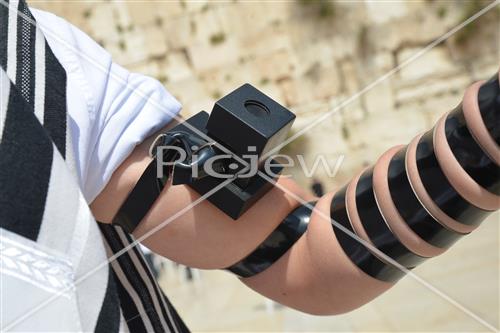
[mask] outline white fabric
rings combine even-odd
[[[50,249],[35,242],[4,229],[0,228],[0,261],[2,269],[0,271],[0,281],[2,281],[2,301],[9,300],[1,307],[2,324],[8,324],[14,322],[19,322],[8,331],[23,332],[55,332],[59,331],[72,332],[79,332],[84,331],[81,324],[78,308],[78,297],[74,282],[74,271],[71,261],[60,253],[55,253]],[[47,318],[56,318],[55,314],[65,313],[64,315],[58,315],[56,320],[47,320]],[[38,309],[25,318],[26,313],[34,309]],[[42,306],[48,299],[52,299],[48,305]],[[20,297],[20,295],[29,295],[29,297]]]
[[[112,62],[111,55],[84,33],[64,20],[50,13],[38,10],[31,9],[34,16],[55,56],[67,72],[67,103],[69,118],[68,126],[70,130],[80,187],[88,203],[92,202],[108,182],[113,172],[131,152],[135,146],[147,137],[167,124],[180,111],[181,105],[157,80],[138,74],[131,73],[122,67]]]

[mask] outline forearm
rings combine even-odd
[[[460,144],[450,136],[463,132],[464,128],[454,132],[445,131],[442,121],[433,143],[415,140],[408,146],[408,153],[396,155],[404,146],[391,149],[379,159],[372,172],[363,176],[363,189],[359,189],[359,175],[337,194],[327,194],[316,204],[305,233],[297,236],[298,241],[283,250],[284,255],[270,263],[270,267],[244,278],[243,282],[261,293],[282,303],[310,313],[325,314],[344,312],[363,304],[389,288],[403,275],[379,254],[397,248],[396,255],[385,253],[404,267],[411,268],[419,261],[441,254],[457,239],[474,229],[481,218],[482,212],[497,209],[499,204],[498,196],[490,193],[484,180],[474,179],[467,175],[467,159],[454,157],[457,163],[450,163],[450,150],[446,151],[446,144]],[[277,186],[235,222],[205,200],[177,217],[178,212],[200,197],[186,186],[166,187],[160,196],[133,234],[139,236],[167,221],[166,226],[146,239],[144,243],[156,252],[178,262],[201,268],[224,268],[244,265],[248,257],[268,236],[273,234],[285,218],[298,206],[313,199],[290,180],[280,179]],[[146,142],[139,146],[113,177],[112,181],[92,206],[98,219],[110,221],[142,172],[150,161],[147,155],[150,142]],[[486,157],[493,158],[498,146],[491,142],[491,134],[478,123],[478,110],[472,110],[477,103],[477,91],[465,99],[468,117],[466,126],[473,134],[463,142],[477,141],[481,152],[487,151]],[[378,251],[370,251],[332,224],[332,220],[342,223],[358,237],[373,245]],[[438,171],[428,166],[428,156],[423,153],[429,144],[436,148]],[[413,198],[413,207],[402,207],[402,196],[407,201]],[[434,181],[441,185],[442,193],[431,189]],[[454,211],[452,203],[459,201],[460,205]],[[356,253],[363,255],[364,261],[360,261]],[[342,221],[342,214],[348,217]],[[388,228],[379,228],[387,224]],[[388,242],[379,242],[379,238]]]
[[[405,274],[399,268],[410,270],[422,262],[442,253],[456,241],[475,229],[487,215],[500,208],[500,156],[498,122],[491,124],[491,119],[497,118],[500,111],[498,80],[485,86],[479,96],[480,82],[467,89],[463,104],[438,122],[434,128],[422,136],[418,135],[408,146],[398,146],[387,151],[374,166],[357,175],[351,182],[332,196],[323,197],[313,213],[306,233],[284,256],[268,269],[244,280],[250,286],[268,296],[305,311],[324,314],[342,312],[361,305],[388,288]],[[339,229],[338,223],[372,246],[368,249]],[[312,266],[317,274],[316,281],[303,269]],[[328,229],[332,218],[334,237],[328,238]],[[294,274],[301,277],[292,284]],[[357,267],[357,272],[352,270],[352,264]]]
[[[293,208],[300,205],[295,196],[307,200],[311,199],[310,195],[291,180],[287,179],[280,179],[279,184],[295,195],[290,196],[277,188],[272,189],[236,222],[204,199],[196,205],[191,204],[201,196],[185,185],[166,186],[148,213],[134,232],[134,237],[139,237],[161,224],[165,225],[142,242],[157,253],[180,263],[199,268],[225,268],[242,258],[253,250],[265,237],[271,233]],[[151,161],[148,151],[157,133],[136,147],[132,153],[115,172],[107,186],[90,206],[97,220],[104,223],[110,223],[138,179]],[[178,214],[184,208],[188,208],[184,214]],[[158,132],[164,132],[166,128]]]

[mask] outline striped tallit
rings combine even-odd
[[[183,332],[188,330],[155,281],[139,248],[133,247],[108,264],[106,260],[130,245],[134,240],[119,227],[96,223],[77,185],[70,130],[67,125],[66,94],[66,73],[55,57],[24,0],[0,1],[0,213],[1,249],[16,247],[17,252],[37,248],[64,258],[72,273],[69,284],[75,289],[81,331],[111,332],[125,331],[138,332]],[[0,258],[2,273],[14,277],[34,275],[33,279],[25,279],[30,283],[42,286],[51,279],[32,262],[21,262],[20,257],[8,256],[12,251],[2,251]],[[26,309],[26,318],[2,323],[2,329],[24,328],[30,319],[30,309]],[[2,300],[2,304],[10,304],[8,300]],[[19,267],[29,267],[22,271]],[[5,306],[2,312],[9,310]],[[10,266],[2,265],[8,262]]]

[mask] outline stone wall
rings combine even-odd
[[[203,109],[210,109],[216,99],[248,81],[292,109],[298,116],[295,126],[295,132],[329,112],[333,114],[306,132],[305,137],[290,145],[287,151],[306,152],[305,158],[309,163],[320,152],[334,163],[342,153],[346,158],[335,179],[327,181],[324,173],[318,173],[330,190],[339,186],[363,166],[374,162],[381,153],[392,145],[406,142],[419,132],[429,128],[438,117],[458,104],[466,86],[473,81],[491,76],[499,67],[499,11],[495,8],[455,35],[413,60],[426,46],[489,3],[489,1],[459,1],[339,2],[301,0],[249,2],[240,1],[118,2],[33,2],[32,6],[45,9],[65,18],[93,37],[114,56],[115,61],[131,70],[156,77],[184,104],[184,117]],[[307,184],[308,180],[292,169],[299,181]],[[403,66],[400,71],[387,75],[395,66]]]

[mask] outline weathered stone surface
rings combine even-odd
[[[195,13],[190,16],[190,23],[189,29],[191,33],[190,43],[200,43],[209,44],[216,46],[225,41],[228,36],[228,32],[223,25],[220,18],[214,10],[206,10],[204,11],[200,11]]]
[[[115,11],[112,5],[108,4],[101,4],[100,6],[96,6],[92,11],[88,19],[88,24],[92,37],[97,40],[106,44],[112,43],[116,43],[120,38],[120,34],[117,29],[118,21],[114,13]]]
[[[444,47],[436,47],[423,53],[423,48],[407,48],[398,53],[397,55],[398,65],[402,67],[398,75],[404,80],[418,80],[433,75],[437,75],[444,74],[460,70],[451,60],[448,50]]]
[[[314,103],[312,96],[313,92],[306,89],[305,88],[306,85],[304,81],[298,78],[281,80],[278,84],[283,93],[284,103],[289,106],[300,106],[307,103]]]
[[[363,105],[363,101],[359,98],[355,98],[351,95],[341,95],[336,98],[332,98],[330,108],[330,110],[338,110],[342,117],[342,121],[344,125],[347,129],[354,123],[362,121],[367,115]]]
[[[454,93],[450,93],[434,97],[435,98],[429,98],[419,103],[410,104],[403,106],[401,111],[405,112],[408,111],[416,110],[421,113],[426,117],[426,125],[429,129],[437,122],[442,115],[451,111],[458,105],[459,105],[463,96],[463,90]]]
[[[390,111],[394,109],[394,96],[391,84],[388,80],[384,80],[379,83],[368,89],[362,94],[360,98],[364,101],[364,105],[368,113],[378,114],[383,113]]]
[[[167,77],[169,82],[174,82],[189,78],[193,76],[193,71],[188,60],[186,53],[182,52],[170,51],[172,52],[168,52],[165,58],[162,62],[162,66],[161,70],[163,75]]]
[[[153,23],[157,15],[157,8],[154,3],[147,5],[143,2],[128,1],[124,3],[127,8],[130,18],[131,22],[137,25],[145,25]]]
[[[228,38],[223,42],[215,46],[208,43],[197,43],[189,46],[188,51],[193,67],[197,71],[204,71],[216,67],[223,66],[224,64],[231,63],[238,59],[242,51],[239,47],[236,40],[233,38]]]
[[[255,57],[259,57],[285,49],[291,50],[292,46],[290,35],[285,29],[270,26],[266,28],[255,32],[252,31],[247,34],[242,36],[239,40],[240,48],[244,49],[246,54]]]
[[[317,6],[303,5],[295,1],[240,1],[214,2],[203,1],[120,2],[33,2],[34,6],[51,11],[68,19],[103,45],[113,56],[115,61],[133,71],[156,77],[183,103],[185,117],[202,110],[210,110],[215,100],[247,82],[252,84],[291,109],[298,115],[295,128],[302,128],[331,111],[336,111],[307,131],[308,147],[303,149],[306,161],[313,161],[316,153],[323,153],[332,160],[345,153],[345,160],[335,179],[328,179],[324,172],[319,172],[319,177],[328,180],[331,189],[336,189],[364,165],[375,162],[378,155],[395,144],[407,143],[413,136],[431,126],[439,116],[455,107],[462,97],[464,88],[474,80],[486,79],[498,70],[498,42],[500,33],[494,23],[496,18],[490,14],[482,16],[472,26],[476,30],[463,45],[452,39],[420,55],[422,49],[458,24],[463,17],[463,4],[443,1],[349,2],[335,2],[333,17],[322,17]],[[402,69],[363,93],[357,94],[398,65],[405,64]],[[304,185],[311,182],[295,169],[294,173]],[[404,64],[416,54],[417,60]]]
[[[360,82],[358,77],[359,75],[357,68],[352,60],[347,60],[339,62],[340,73],[339,73],[341,82],[341,86],[343,91],[343,93],[352,94],[359,91],[360,87]]]
[[[144,43],[143,47],[147,52],[148,56],[153,57],[160,57],[166,54],[168,49],[167,45],[167,41],[166,37],[162,31],[158,29],[154,26],[148,26],[142,29],[142,35],[144,38]]]
[[[163,24],[161,29],[165,35],[167,39],[168,44],[170,48],[178,50],[185,48],[190,44],[193,37],[193,32],[191,26],[191,20],[189,16],[185,15],[179,17],[166,20]]]
[[[417,109],[411,108],[402,113],[402,110],[395,112],[389,112],[382,110],[378,113],[367,116],[363,121],[352,124],[349,128],[349,138],[348,142],[352,145],[351,147],[355,149],[357,148],[370,147],[369,151],[375,151],[374,157],[387,147],[387,143],[398,144],[409,142],[415,135],[427,129],[426,118],[424,114]]]
[[[217,98],[213,98],[210,94],[210,91],[206,89],[199,78],[195,77],[190,77],[182,80],[166,84],[169,90],[183,105],[183,109],[187,115],[193,114],[203,109],[207,110],[207,108],[212,107],[213,101]]]
[[[207,0],[200,0],[198,1],[181,1],[183,7],[185,7],[186,11],[191,12],[204,11],[209,9],[210,7],[210,2]]]
[[[395,18],[399,18],[404,16],[408,14],[408,9],[405,2],[399,1],[397,2],[366,2],[367,10],[367,15],[371,21],[377,24],[384,23]]]
[[[132,64],[138,62],[147,60],[149,56],[149,50],[145,48],[145,39],[147,37],[141,34],[130,33],[128,32],[123,34],[118,43],[119,51],[124,53],[126,60],[123,64],[124,65]]]
[[[138,73],[155,78],[159,80],[162,78],[162,72],[160,63],[157,61],[155,62],[151,61],[147,61],[145,62],[141,62],[133,64],[128,66],[128,69],[133,72]]]
[[[436,79],[431,82],[424,84],[413,85],[408,87],[399,88],[396,94],[396,99],[399,105],[415,101],[420,101],[430,99],[454,92],[463,92],[466,87],[471,83],[471,78],[467,75],[456,75],[443,78],[436,77]]]
[[[263,1],[256,3],[243,1],[230,5],[220,6],[214,10],[220,18],[225,30],[237,36],[242,36],[255,33],[267,27],[272,24],[276,24],[285,20],[289,14],[289,7],[291,4],[279,1]]]
[[[257,68],[261,73],[265,73],[266,77],[271,80],[282,80],[293,76],[296,66],[295,62],[295,58],[291,50],[279,50],[275,52],[261,57],[255,60]]]
[[[443,35],[449,30],[448,24],[444,24],[443,20],[437,16],[434,12],[425,12],[419,11],[412,15],[407,16],[389,21],[382,24],[371,25],[368,32],[368,38],[376,50],[394,50],[405,46],[418,45],[424,47]]]
[[[175,17],[177,17],[185,13],[185,10],[179,1],[157,1],[154,3],[155,9],[155,19],[158,25],[157,18],[161,18],[162,23],[165,21]]]

